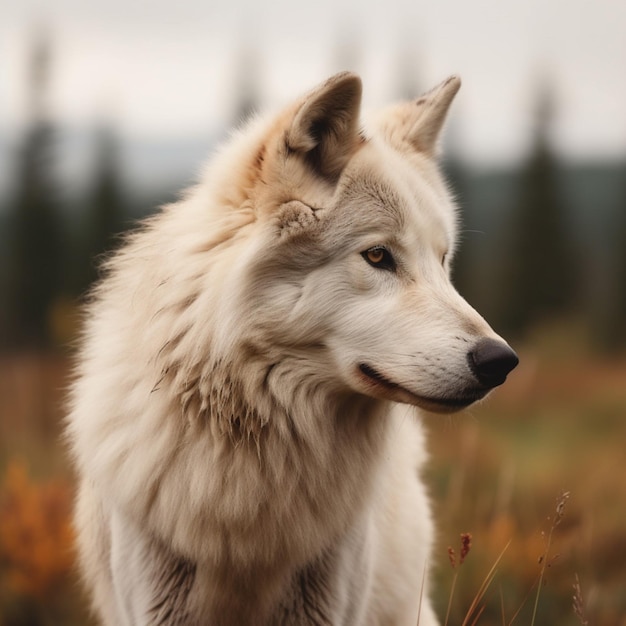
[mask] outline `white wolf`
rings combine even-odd
[[[446,114],[461,81],[454,76],[421,98],[386,109],[362,132],[360,125],[361,81],[345,72],[335,76],[273,118],[255,121],[218,154],[200,185],[145,224],[107,264],[107,273],[90,301],[71,403],[68,431],[80,480],[76,522],[82,570],[101,621],[108,625],[418,624],[430,626],[438,623],[428,598],[428,569],[433,531],[427,496],[418,475],[425,456],[419,419],[407,405],[437,412],[456,411],[485,396],[518,363],[514,352],[454,290],[448,276],[456,235],[455,208],[436,165],[436,145]]]

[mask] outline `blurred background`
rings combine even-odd
[[[97,274],[97,259],[115,246],[116,237],[192,182],[218,142],[252,112],[282,105],[338,70],[350,69],[362,74],[365,109],[420,94],[453,72],[462,75],[463,87],[453,106],[446,138],[444,166],[463,213],[462,241],[454,272],[458,289],[520,353],[522,363],[490,401],[458,417],[427,419],[433,452],[428,472],[440,533],[434,560],[437,608],[442,620],[449,608],[449,624],[461,624],[491,567],[496,565],[477,624],[626,624],[626,248],[626,4],[616,0],[432,2],[393,0],[384,3],[320,0],[305,5],[279,0],[267,4],[243,0],[125,2],[118,0],[23,2],[4,3],[0,25],[0,597],[0,625],[90,624],[73,568],[71,506],[73,480],[60,434],[64,393],[79,325],[81,299]],[[461,532],[473,533],[472,549],[462,566],[450,567],[447,546],[459,553]]]

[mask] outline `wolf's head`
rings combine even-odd
[[[330,79],[287,110],[273,122],[244,169],[247,173],[246,206],[254,211],[246,248],[230,269],[237,274],[223,319],[267,365],[265,383],[279,385],[286,375],[305,377],[312,385],[417,405],[432,411],[444,412],[458,410],[485,396],[494,387],[502,383],[519,360],[513,351],[454,289],[449,277],[456,241],[455,207],[436,163],[437,142],[450,105],[461,81],[453,76],[417,100],[389,107],[363,131],[360,120],[361,80],[356,76],[345,72]]]

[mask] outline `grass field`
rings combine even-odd
[[[547,349],[541,354],[532,350],[520,350],[521,364],[504,387],[480,407],[447,421],[429,419],[432,457],[428,475],[433,491],[440,534],[437,555],[437,600],[440,614],[445,615],[453,573],[447,562],[447,545],[457,548],[461,531],[473,533],[472,550],[459,570],[449,624],[461,624],[473,598],[486,574],[507,546],[484,602],[486,606],[478,624],[531,624],[539,577],[546,564],[534,624],[581,624],[571,607],[577,575],[589,624],[611,626],[626,625],[626,475],[623,470],[626,450],[626,361],[603,361],[565,351]],[[557,516],[556,507],[564,492],[570,492],[546,553],[548,536]]]
[[[506,385],[480,406],[454,417],[427,416],[432,455],[426,477],[430,485],[440,537],[434,559],[436,606],[443,622],[450,604],[448,624],[532,624],[541,625],[577,625],[585,621],[572,610],[574,583],[579,579],[583,610],[589,623],[598,626],[626,626],[626,360],[599,360],[581,350],[573,352],[562,343],[541,341],[520,351],[521,363]],[[23,354],[0,357],[0,626],[45,624],[68,625],[89,624],[84,601],[72,573],[70,511],[72,482],[60,436],[63,390],[68,374],[68,361],[63,357]],[[472,616],[465,616],[494,563],[492,580]],[[472,533],[471,549],[462,565],[458,565],[461,533]],[[456,569],[449,562],[448,545],[455,549]],[[557,515],[559,497],[563,506]]]

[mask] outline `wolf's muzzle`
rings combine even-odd
[[[505,343],[496,339],[486,338],[479,341],[468,354],[468,360],[470,368],[480,383],[486,387],[491,388],[498,386],[504,383],[508,374],[517,366],[519,359],[516,353]]]

